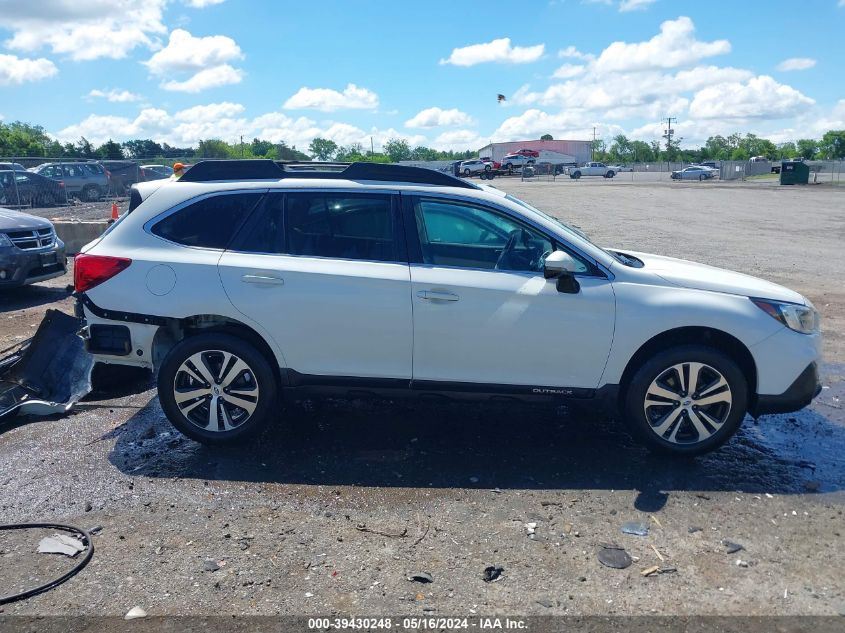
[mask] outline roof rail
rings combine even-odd
[[[278,162],[267,159],[245,160],[208,160],[197,162],[180,178],[180,182],[207,182],[211,181],[298,178],[363,180],[398,182],[458,187],[476,189],[476,185],[448,174],[430,169],[393,164],[361,162],[347,163],[303,162]]]

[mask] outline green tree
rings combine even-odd
[[[269,141],[254,138],[252,142],[250,147],[252,155],[256,157],[263,157],[267,156],[268,152],[273,148],[273,144]]]
[[[313,139],[309,146],[309,151],[314,157],[320,161],[328,161],[333,159],[338,150],[338,146],[334,141],[318,137],[318,138]]]
[[[78,153],[78,156],[86,158],[95,158],[95,152],[93,147],[91,143],[82,135],[79,140],[76,142],[75,147]]]
[[[796,144],[798,155],[808,160],[814,159],[818,153],[819,149],[819,142],[812,139],[799,139]]]
[[[228,158],[231,154],[231,148],[226,142],[219,139],[209,139],[205,140],[200,140],[196,152],[196,156],[199,158]]]
[[[406,140],[402,139],[390,138],[384,145],[384,151],[389,157],[392,162],[397,162],[405,160],[410,160],[412,155],[411,148]]]
[[[845,130],[830,130],[823,135],[819,145],[819,149],[822,155],[828,159],[845,159]]]
[[[794,157],[798,155],[798,151],[796,146],[794,142],[791,141],[782,143],[777,147],[778,153],[778,158],[790,158]]]
[[[122,150],[121,145],[110,139],[98,148],[95,153],[100,159],[115,160],[120,160],[125,158]]]
[[[656,157],[651,146],[645,142],[640,140],[630,141],[632,157],[633,162],[655,162]]]
[[[554,140],[552,135],[550,134],[543,134],[540,138],[540,140],[545,141],[550,141]]]
[[[632,159],[633,151],[631,143],[625,135],[620,134],[614,137],[609,152],[610,159],[614,161],[626,162]]]
[[[164,148],[160,144],[148,139],[135,139],[126,141],[122,144],[125,154],[132,158],[151,158],[162,157],[165,155]]]
[[[742,147],[737,147],[730,153],[729,159],[733,161],[744,161],[749,159],[750,155],[746,149]]]

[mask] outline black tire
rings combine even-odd
[[[570,176],[574,179],[580,179],[581,175],[581,173],[580,171],[576,171]]]
[[[100,188],[96,185],[86,185],[82,190],[82,197],[84,201],[89,202],[96,202],[100,199],[102,194]]]
[[[613,170],[607,172],[606,177],[610,179],[614,178],[616,174],[615,173]]]
[[[700,182],[704,180],[705,178],[706,177],[702,174],[699,175],[699,180]]]
[[[220,446],[237,444],[256,436],[279,411],[278,387],[275,376],[268,359],[251,344],[233,335],[221,333],[209,333],[194,336],[180,342],[170,351],[161,366],[158,377],[158,394],[162,408],[170,422],[181,432],[190,438],[203,444]],[[175,394],[177,375],[183,363],[193,355],[202,352],[217,352],[228,352],[243,360],[254,375],[247,380],[254,381],[259,393],[254,411],[246,419],[231,430],[208,431],[189,419],[177,405]]]
[[[463,173],[464,177],[470,177],[471,173],[470,169],[466,168]]]
[[[714,450],[730,439],[740,426],[747,410],[748,398],[748,383],[738,365],[726,354],[714,348],[693,344],[674,347],[660,352],[643,364],[634,374],[626,391],[623,411],[626,422],[633,434],[653,452],[664,454],[694,456]],[[672,442],[659,436],[646,416],[646,395],[653,382],[676,364],[693,363],[702,363],[722,374],[730,390],[731,403],[720,428],[704,440],[685,443]],[[676,424],[688,424],[684,429],[692,430],[692,423],[680,421]],[[673,424],[664,434],[672,435]],[[694,399],[688,396],[683,401],[688,403]],[[681,413],[679,420],[683,420],[685,414]],[[669,404],[665,409],[670,410]]]

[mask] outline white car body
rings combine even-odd
[[[604,163],[592,161],[586,163],[582,166],[578,167],[573,167],[568,170],[568,174],[573,178],[577,179],[583,176],[599,176],[607,178],[611,178],[615,176],[616,172],[613,168],[606,165]]]
[[[465,176],[479,174],[485,171],[492,169],[492,163],[487,161],[483,161],[479,159],[473,159],[461,162],[459,169],[461,174]]]
[[[211,319],[246,327],[267,344],[277,368],[292,375],[364,381],[421,389],[584,397],[616,392],[635,356],[662,337],[679,335],[731,342],[748,361],[749,407],[767,411],[764,401],[780,402],[801,374],[820,358],[821,340],[817,329],[808,334],[793,331],[758,307],[749,297],[811,307],[804,297],[784,287],[746,275],[677,259],[637,253],[618,258],[546,215],[491,187],[447,186],[394,182],[286,177],[281,179],[204,182],[153,182],[139,188],[144,201],[102,237],[82,248],[83,255],[132,258],[127,269],[83,293],[79,301],[88,326],[121,324],[129,329],[132,353],[127,355],[97,354],[97,361],[156,368],[185,324]],[[590,264],[592,272],[574,273],[580,288],[575,294],[562,293],[542,273],[493,270],[424,264],[254,253],[177,245],[151,233],[149,228],[173,209],[208,194],[313,191],[318,184],[320,192],[365,192],[394,197],[397,204],[412,196],[474,204],[525,223]]]

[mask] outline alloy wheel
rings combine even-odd
[[[254,372],[246,362],[231,352],[216,350],[208,350],[193,354],[181,364],[174,379],[173,393],[176,404],[183,416],[192,424],[206,431],[215,432],[231,431],[245,424],[255,411],[259,400],[259,386]]]
[[[643,406],[646,419],[652,431],[663,440],[676,444],[696,444],[706,440],[719,431],[727,420],[731,410],[732,394],[730,386],[722,374],[712,366],[697,362],[685,362],[673,365],[660,373],[651,383],[647,390]]]

